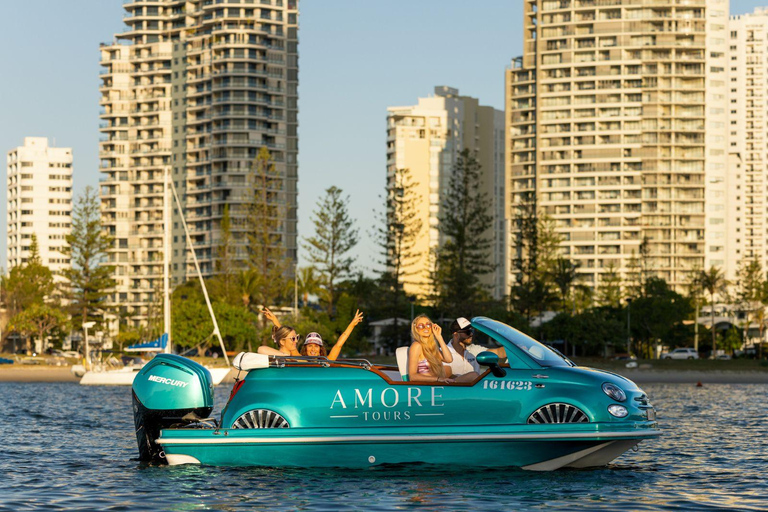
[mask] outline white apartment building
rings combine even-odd
[[[724,259],[727,179],[728,9],[728,0],[670,0],[662,3],[638,0],[522,0],[524,53],[507,72],[507,164],[510,170],[512,206],[528,199],[535,201],[538,211],[550,216],[564,239],[561,252],[579,265],[580,282],[597,289],[607,268],[614,268],[626,277],[644,239],[649,253],[642,263],[679,290],[685,288],[695,270],[719,263]]]
[[[721,259],[711,263],[722,265],[728,279],[734,280],[741,260],[758,260],[764,269],[768,268],[768,31],[768,10],[759,7],[754,13],[731,17],[729,21],[728,86],[729,169],[725,179],[726,200],[725,205],[727,213],[721,243],[725,250]]]
[[[278,225],[272,239],[285,249],[287,259],[296,259],[298,148],[298,0],[135,0],[124,2],[126,30],[111,44],[101,45],[101,129],[100,158],[103,227],[117,240],[109,262],[116,266],[117,291],[115,300],[136,326],[146,321],[150,307],[159,302],[163,271],[163,176],[168,170],[180,197],[204,276],[215,274],[215,261],[225,204],[229,206],[236,258],[243,261],[247,255],[246,222],[248,205],[255,191],[249,185],[254,157],[264,146],[270,151],[282,185],[268,194],[280,204]],[[174,285],[196,276],[177,207],[173,206],[171,272]]]
[[[49,267],[58,281],[62,281],[61,271],[70,266],[70,259],[60,251],[66,246],[65,238],[71,230],[72,194],[72,171],[73,157],[71,148],[57,148],[49,146],[48,139],[43,137],[25,137],[24,145],[7,152],[7,264],[9,269],[28,262],[33,235],[37,238],[40,258],[43,264]]]
[[[489,200],[489,212],[493,217],[493,224],[484,235],[494,241],[488,260],[496,266],[496,272],[482,278],[489,291],[496,299],[508,294],[506,277],[509,273],[507,253],[509,245],[504,196],[506,179],[503,161],[504,151],[504,113],[489,106],[481,106],[476,98],[460,95],[458,89],[438,85],[433,96],[418,99],[417,106],[388,107],[387,132],[387,174],[392,175],[396,169],[408,169],[417,187],[417,196],[422,199],[418,206],[423,233],[413,248],[413,252],[419,254],[419,260],[406,270],[411,274],[405,288],[407,293],[425,297],[430,294],[430,274],[434,265],[431,255],[443,241],[439,229],[442,199],[447,189],[454,166],[461,151],[468,149],[475,151],[481,170],[482,187]]]

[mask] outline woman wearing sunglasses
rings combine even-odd
[[[441,335],[441,327],[433,323],[426,315],[419,315],[412,323],[411,332],[413,342],[409,350],[408,369],[408,376],[410,381],[423,382],[438,382],[451,383],[455,380],[447,376],[443,363],[452,363],[452,357]]]
[[[362,322],[363,317],[363,313],[357,310],[354,317],[346,329],[340,336],[328,355],[326,356],[326,352],[322,338],[318,333],[312,332],[307,335],[303,346],[301,350],[300,355],[304,356],[317,357],[319,356],[326,357],[331,360],[336,360],[340,354],[342,348],[352,332],[355,326]],[[262,312],[265,316],[274,326],[274,328],[281,328],[280,322],[274,314],[268,308],[264,308]],[[280,354],[269,353],[273,355],[284,355]],[[290,354],[294,356],[299,354]]]
[[[299,336],[291,326],[281,326],[277,325],[272,327],[272,338],[275,344],[278,348],[277,349],[264,345],[260,346],[257,352],[261,354],[283,356],[301,356],[297,348]]]

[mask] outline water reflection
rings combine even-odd
[[[554,473],[531,473],[512,468],[490,469],[403,465],[356,470],[239,468],[186,466],[152,466],[137,462],[128,388],[90,388],[69,384],[0,384],[0,403],[6,404],[0,438],[5,453],[0,458],[0,510],[80,510],[84,509],[177,510],[388,510],[395,508],[416,508],[429,510],[524,509],[571,510],[579,506],[594,510],[625,510],[720,509],[765,510],[764,498],[768,493],[768,485],[764,478],[768,449],[762,433],[768,420],[766,402],[768,387],[761,385],[711,385],[700,388],[682,384],[644,385],[658,411],[664,436],[656,441],[642,443],[638,452],[628,452],[609,467],[595,470],[561,470]],[[216,403],[223,404],[229,390],[217,389]]]

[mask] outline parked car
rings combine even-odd
[[[662,354],[662,359],[699,359],[699,355],[694,348],[676,348],[671,352]]]

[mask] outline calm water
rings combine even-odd
[[[768,510],[768,406],[768,385],[711,385],[698,389],[690,385],[644,385],[656,408],[665,437],[640,444],[640,451],[626,453],[607,468],[595,470],[562,470],[552,473],[532,473],[513,469],[487,470],[417,466],[355,470],[273,470],[250,468],[180,467],[148,467],[137,462],[130,403],[130,391],[126,388],[92,388],[71,384],[0,384],[0,403],[4,408],[0,422],[0,510],[233,510],[237,509],[368,510],[412,509],[441,510],[511,510],[526,509],[571,510],[579,506],[588,510]],[[224,403],[229,388],[217,389],[216,404]]]

